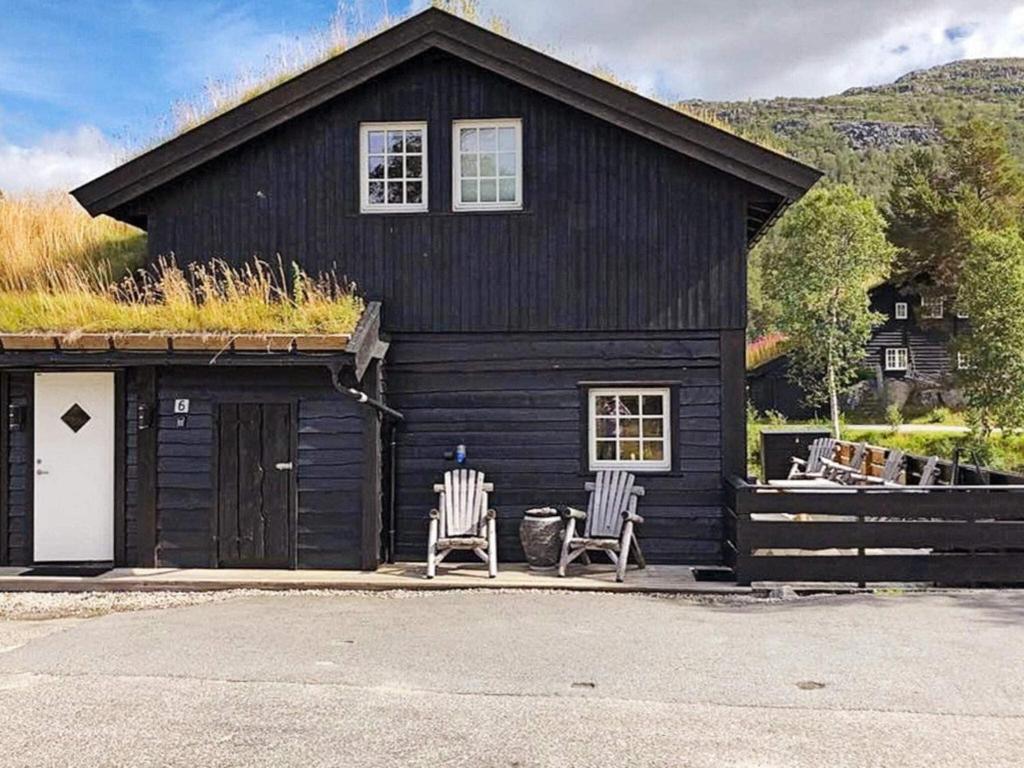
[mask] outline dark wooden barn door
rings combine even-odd
[[[218,458],[218,489],[219,529],[218,559],[221,566],[248,567],[289,567],[292,558],[293,462],[292,449],[293,419],[291,405],[276,403],[223,403],[218,410],[219,451]]]

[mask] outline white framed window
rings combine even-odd
[[[671,469],[671,389],[660,387],[628,388],[609,388],[594,388],[589,391],[589,467],[591,471],[613,468],[640,471],[663,471]]]
[[[498,119],[494,120],[458,120],[453,122],[453,209],[457,211],[517,210],[522,208],[522,122],[518,119]]]
[[[956,352],[956,365],[958,370],[962,370],[970,368],[970,358],[969,353],[963,352]]]
[[[896,320],[904,320],[908,319],[908,302],[896,302],[895,305],[894,315]]]
[[[397,122],[393,123],[365,123],[360,125],[360,209],[362,213],[389,212],[420,212],[428,210],[427,169],[427,126],[425,122]]]
[[[885,371],[906,371],[908,368],[908,348],[885,348]]]
[[[942,297],[922,297],[921,302],[921,319],[942,319],[944,311],[944,302]]]

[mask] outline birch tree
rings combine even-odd
[[[791,377],[806,392],[810,405],[828,404],[834,435],[840,437],[840,398],[856,380],[864,358],[866,344],[874,328],[882,322],[883,316],[870,310],[868,290],[888,275],[896,251],[885,236],[885,222],[874,203],[845,184],[814,189],[783,218],[771,249],[763,255],[763,289],[774,307],[776,327],[788,337]]]

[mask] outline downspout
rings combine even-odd
[[[340,382],[341,368],[332,366],[330,370],[331,383],[338,392],[362,404],[368,405],[377,411],[389,424],[389,452],[388,459],[389,473],[388,482],[389,492],[387,516],[388,533],[386,559],[389,564],[394,562],[396,527],[397,432],[399,423],[405,420],[404,414],[390,407],[380,400],[372,398],[364,392],[344,385]]]

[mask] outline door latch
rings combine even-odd
[[[275,465],[275,469],[281,471],[289,471],[293,470],[293,462],[281,462],[276,464]]]

